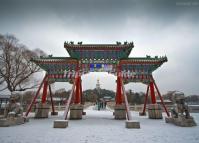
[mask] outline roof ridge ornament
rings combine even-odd
[[[74,45],[74,41],[70,41],[70,44],[73,45]]]
[[[78,42],[78,45],[82,45],[83,42],[81,41],[82,42]]]
[[[121,45],[121,42],[117,41],[116,42],[117,45]]]

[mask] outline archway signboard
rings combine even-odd
[[[26,114],[27,117],[31,109],[31,108],[35,101],[41,88],[43,87],[42,103],[45,104],[46,100],[47,92],[49,86],[51,96],[50,82],[70,82],[74,84],[71,95],[73,100],[74,105],[81,104],[82,91],[81,78],[82,75],[91,72],[107,72],[116,76],[117,76],[117,84],[115,102],[116,100],[116,105],[114,114],[116,119],[131,118],[128,112],[129,108],[128,106],[128,102],[126,98],[125,91],[123,84],[131,82],[139,82],[143,83],[147,85],[147,89],[144,107],[143,112],[139,114],[144,116],[148,97],[150,91],[151,100],[152,104],[156,105],[156,101],[155,88],[168,117],[169,115],[154,79],[152,73],[164,63],[167,62],[167,57],[157,57],[157,56],[153,58],[149,56],[143,57],[129,57],[130,54],[134,46],[133,42],[125,42],[122,45],[120,42],[116,42],[116,44],[82,44],[82,42],[78,42],[76,45],[74,42],[65,42],[64,47],[67,51],[71,57],[56,57],[50,56],[46,57],[34,58],[30,60],[39,66],[46,71],[46,75],[39,88],[37,93],[34,98]],[[154,106],[152,110],[156,110],[156,106]],[[54,107],[52,107],[53,111],[54,113]],[[123,113],[120,111],[124,110]]]

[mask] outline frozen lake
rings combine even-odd
[[[135,143],[145,143],[143,142],[151,143],[158,142],[165,143],[199,143],[199,126],[193,127],[178,127],[171,124],[166,124],[164,120],[152,120],[145,117],[140,117],[136,111],[132,113],[134,119],[139,121],[142,129],[129,129],[125,128],[125,121],[115,120],[110,110],[101,111],[93,110],[93,107],[89,107],[86,111],[87,115],[83,116],[83,120],[69,120],[69,127],[64,129],[53,129],[53,121],[62,118],[62,114],[60,111],[59,116],[51,117],[47,119],[35,119],[31,118],[29,122],[25,124],[17,126],[9,127],[0,127],[0,143]],[[199,124],[199,113],[192,113],[197,123]]]

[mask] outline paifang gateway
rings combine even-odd
[[[125,91],[124,84],[132,82],[140,82],[147,85],[147,89],[145,99],[143,110],[139,115],[145,115],[146,106],[148,99],[149,94],[151,98],[151,104],[156,105],[156,95],[160,97],[164,110],[169,117],[169,113],[164,103],[155,81],[153,77],[153,72],[158,68],[164,63],[168,61],[166,56],[160,57],[157,56],[153,57],[148,56],[144,57],[129,57],[131,52],[134,47],[134,42],[124,42],[123,44],[120,42],[116,42],[116,44],[83,44],[81,41],[76,44],[73,42],[65,42],[64,47],[68,53],[70,57],[54,57],[50,55],[46,57],[33,58],[30,60],[47,72],[39,87],[37,92],[32,101],[26,113],[27,117],[37,98],[42,87],[43,87],[43,91],[41,103],[45,105],[48,91],[50,92],[52,107],[52,112],[55,113],[54,108],[51,88],[50,84],[56,82],[69,82],[73,84],[72,88],[66,107],[64,115],[66,120],[69,109],[69,107],[71,111],[71,104],[76,105],[82,105],[82,83],[81,76],[90,72],[107,72],[116,76],[117,76],[116,84],[115,109],[115,118],[124,118],[131,120],[131,116]],[[123,109],[125,114],[121,117],[120,113]]]

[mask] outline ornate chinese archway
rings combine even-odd
[[[115,118],[121,119],[126,118],[124,115],[121,115],[120,110],[125,110],[127,114],[127,120],[132,118],[129,111],[128,103],[125,92],[124,84],[131,82],[139,82],[143,83],[147,85],[147,90],[145,98],[144,107],[142,113],[139,114],[144,116],[149,93],[150,90],[151,101],[153,105],[156,105],[156,101],[155,90],[156,88],[157,93],[168,116],[169,116],[169,112],[165,106],[163,100],[153,77],[153,72],[158,68],[165,62],[167,62],[167,57],[157,57],[157,56],[153,58],[149,56],[143,57],[129,57],[131,51],[134,47],[133,42],[126,42],[122,45],[119,41],[115,44],[82,44],[82,42],[75,44],[72,42],[65,42],[64,46],[68,53],[69,53],[70,57],[57,57],[49,56],[47,57],[33,58],[32,61],[46,71],[46,74],[35,96],[26,113],[27,117],[36,99],[39,94],[40,89],[43,87],[42,103],[44,104],[46,101],[47,92],[49,87],[50,94],[52,103],[52,98],[51,91],[50,82],[68,82],[73,83],[70,100],[73,96],[73,100],[71,101],[74,105],[81,104],[82,90],[81,79],[81,75],[91,72],[107,72],[113,74],[117,77],[116,99]],[[67,118],[67,114],[69,109],[66,109],[65,114],[65,119]],[[52,105],[53,112],[55,113],[53,103]],[[69,108],[69,102],[66,107]],[[154,110],[157,107],[153,106]]]

